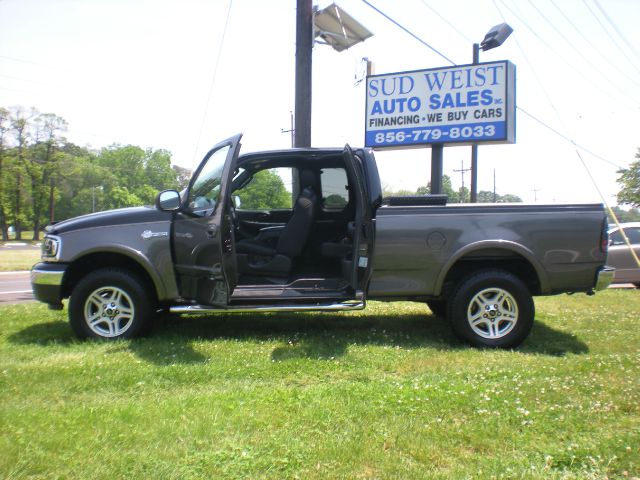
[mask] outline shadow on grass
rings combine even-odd
[[[167,316],[156,319],[152,337],[123,342],[110,351],[128,350],[144,360],[157,365],[194,364],[206,362],[208,358],[193,348],[194,341],[225,339],[246,342],[270,342],[280,344],[272,351],[271,358],[276,361],[286,361],[296,359],[321,359],[330,360],[347,355],[349,345],[370,345],[400,347],[404,349],[429,348],[446,351],[470,348],[455,337],[447,322],[432,315],[416,314],[383,315],[367,314],[353,315],[300,313],[296,314],[247,314],[192,316]],[[562,356],[570,353],[579,354],[588,352],[588,346],[575,336],[556,330],[541,322],[536,322],[531,335],[518,350],[523,353]],[[30,326],[9,336],[8,341],[19,344],[56,345],[77,343],[67,322],[49,322]]]

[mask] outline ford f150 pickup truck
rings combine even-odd
[[[373,152],[367,149],[297,149],[239,154],[241,134],[213,146],[201,163],[184,191],[166,190],[158,195],[155,206],[120,209],[81,216],[49,226],[43,243],[42,262],[34,265],[31,275],[35,297],[57,310],[67,297],[70,326],[80,338],[129,339],[147,330],[156,313],[326,311],[363,309],[367,299],[425,301],[435,314],[447,318],[458,336],[476,346],[513,348],[528,336],[534,320],[533,296],[573,292],[591,293],[610,284],[613,272],[604,267],[608,242],[603,205],[447,204],[438,196],[384,198]],[[260,179],[274,178],[285,179],[264,190],[251,187]],[[256,208],[258,195],[274,208]]]

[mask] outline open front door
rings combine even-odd
[[[233,231],[233,223],[230,210],[230,187],[239,150],[241,135],[237,135],[218,144],[209,151],[193,175],[183,198],[183,205],[174,218],[173,231],[174,258],[181,296],[186,299],[194,300],[201,304],[226,307],[236,284],[236,272]]]
[[[372,272],[371,259],[373,251],[374,235],[374,228],[372,220],[372,207],[367,200],[365,179],[362,167],[349,145],[346,144],[343,153],[344,162],[350,178],[355,185],[353,193],[356,202],[353,243],[353,259],[350,280],[350,284],[359,299],[364,299],[369,280]]]

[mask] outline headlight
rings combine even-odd
[[[48,261],[59,261],[60,249],[61,241],[59,237],[47,235],[44,239],[42,246],[42,259]]]

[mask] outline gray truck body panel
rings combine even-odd
[[[540,286],[540,294],[550,294],[570,291],[586,291],[593,288],[598,269],[604,264],[606,254],[599,249],[601,230],[595,226],[602,225],[603,213],[602,205],[539,205],[507,204],[475,205],[455,204],[442,207],[406,207],[384,206],[378,209],[376,217],[376,240],[373,261],[374,269],[369,291],[369,298],[403,296],[440,296],[447,274],[454,265],[463,258],[502,258],[513,255],[523,258],[536,270]]]

